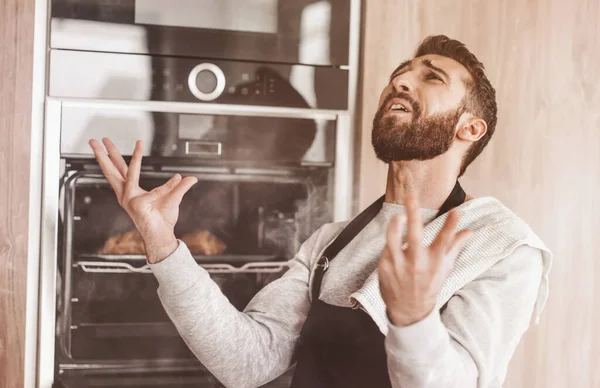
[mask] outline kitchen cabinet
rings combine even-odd
[[[26,288],[28,264],[29,189],[32,89],[34,24],[34,0],[3,0],[0,4],[0,73],[2,77],[0,84],[0,259],[0,387],[24,387],[24,382],[26,315]]]

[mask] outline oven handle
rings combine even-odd
[[[277,262],[261,263],[257,262],[255,263],[247,263],[240,267],[235,267],[229,264],[205,264],[199,265],[210,273],[277,273],[289,267],[289,262]],[[127,263],[119,262],[82,261],[81,261],[79,261],[72,266],[79,267],[85,272],[90,273],[151,273],[152,271],[149,264],[139,267],[135,267]]]
[[[208,103],[160,101],[108,100],[104,99],[48,97],[47,102],[58,102],[63,107],[73,107],[107,109],[122,109],[130,111],[187,114],[204,114],[221,115],[267,117],[293,118],[337,120],[340,115],[348,114],[345,110],[302,108],[249,105]]]
[[[222,142],[193,141],[185,141],[185,155],[212,156],[222,156]]]

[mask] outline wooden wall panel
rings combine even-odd
[[[0,262],[0,387],[10,388],[23,386],[24,366],[25,314],[28,230],[28,209],[31,115],[31,95],[32,89],[34,0],[1,0],[0,5]]]
[[[384,191],[386,166],[375,159],[370,143],[371,121],[376,109],[379,94],[394,67],[412,54],[418,43],[426,35],[442,33],[463,41],[486,65],[489,77],[497,90],[499,120],[496,132],[488,147],[469,169],[462,181],[468,192],[475,196],[490,195],[497,197],[528,222],[552,250],[555,256],[551,279],[551,295],[540,324],[531,328],[520,344],[511,364],[506,386],[510,388],[600,388],[600,257],[600,122],[600,2],[593,0],[566,1],[554,0],[503,1],[499,0],[387,0],[366,2],[362,64],[362,118],[362,133],[359,193],[360,208],[364,207]]]

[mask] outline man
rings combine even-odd
[[[462,43],[443,36],[426,37],[413,58],[395,69],[381,95],[373,126],[372,141],[377,157],[389,164],[386,194],[350,223],[325,224],[303,244],[287,272],[259,292],[242,313],[236,310],[173,233],[181,198],[197,179],[176,175],[164,185],[148,192],[137,186],[143,146],[138,141],[129,168],[108,138],[104,140],[109,156],[96,140],[90,141],[102,170],[143,237],[151,266],[159,282],[158,293],[166,310],[193,353],[227,387],[257,387],[272,380],[297,364],[292,387],[501,387],[511,357],[535,310],[538,317],[546,297],[550,254],[527,225],[493,198],[468,198],[456,180],[489,142],[496,125],[495,91],[485,75],[483,66]]]

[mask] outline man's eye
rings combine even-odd
[[[429,80],[431,79],[436,80],[442,81],[442,79],[436,74],[432,72],[431,72],[427,74],[426,79]]]

